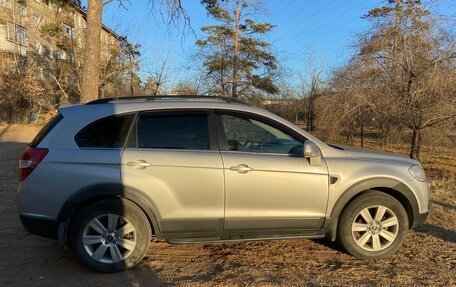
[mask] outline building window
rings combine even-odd
[[[44,56],[50,59],[53,59],[53,53],[52,49],[46,46],[43,46],[43,56]]]
[[[13,0],[0,0],[0,6],[4,7],[5,8],[11,8],[11,3],[12,3],[11,1]]]
[[[16,26],[16,39],[14,39],[14,24],[9,22],[5,25],[1,25],[1,30],[3,30],[2,35],[3,33],[2,39],[3,37],[6,39],[12,42],[16,40],[19,45],[26,46],[28,45],[28,34],[27,29],[21,26]]]
[[[59,49],[57,50],[56,51],[56,59],[62,60],[66,60],[67,58],[66,52],[64,50],[60,49]]]
[[[80,15],[76,16],[77,18],[77,26],[80,28],[86,28],[86,20],[81,16]]]
[[[27,16],[26,9],[26,1],[24,0],[19,0],[18,3],[18,13],[21,17],[25,17]]]
[[[7,23],[7,28],[6,39],[13,42],[15,41],[14,32],[14,24],[10,22]]]
[[[28,34],[27,29],[21,26],[16,25],[16,38],[15,40],[14,33],[14,24],[8,21],[7,25],[1,25],[4,26],[2,30],[4,30],[5,36],[6,39],[13,42],[16,40],[18,44],[25,46],[29,45],[28,44]]]
[[[8,28],[7,24],[0,24],[0,39],[8,39]]]
[[[71,27],[65,24],[63,24],[63,34],[64,36],[69,38],[72,39],[74,38],[74,29]]]
[[[41,54],[41,43],[39,41],[35,41],[34,43],[34,47],[32,48],[34,48],[34,52],[38,54]]]
[[[26,46],[28,45],[28,36],[27,29],[23,27],[17,26],[16,30],[17,34],[17,43],[21,45]]]
[[[41,21],[41,16],[40,16],[36,14],[34,14],[32,19],[34,26],[38,27]]]

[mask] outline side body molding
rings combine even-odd
[[[409,215],[410,227],[413,228],[415,219],[419,216],[419,209],[418,202],[415,195],[413,193],[405,184],[395,179],[385,177],[383,178],[377,178],[367,179],[354,184],[345,191],[342,194],[333,206],[330,216],[325,224],[328,229],[328,235],[331,240],[335,240],[337,229],[337,225],[338,219],[344,208],[348,202],[362,192],[368,190],[378,190],[399,198],[404,205],[404,200],[408,201],[409,206],[405,206],[406,210]]]
[[[58,224],[65,223],[65,234],[66,234],[73,218],[77,211],[93,202],[104,198],[113,197],[125,198],[137,204],[146,214],[153,229],[155,236],[159,237],[161,229],[159,223],[161,219],[158,209],[153,201],[146,195],[142,192],[133,188],[114,183],[108,183],[104,184],[99,184],[87,187],[76,193],[67,200],[60,210],[58,217]]]

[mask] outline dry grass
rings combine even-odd
[[[422,160],[432,184],[430,216],[424,225],[410,232],[402,249],[391,258],[375,261],[360,260],[341,252],[336,245],[325,240],[291,240],[229,244],[199,245],[171,245],[161,242],[151,243],[146,259],[136,268],[128,272],[106,275],[94,274],[81,267],[69,252],[58,247],[55,241],[28,234],[22,227],[18,219],[15,204],[15,191],[18,185],[16,170],[18,156],[25,146],[24,141],[30,139],[35,129],[24,127],[11,129],[0,137],[0,174],[1,178],[0,195],[0,227],[2,254],[0,258],[0,286],[103,286],[107,285],[142,286],[172,285],[177,286],[331,286],[456,286],[456,148],[423,147]],[[386,150],[406,155],[406,145],[390,146]]]

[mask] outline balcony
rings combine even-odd
[[[25,56],[27,53],[27,47],[19,45],[15,45],[15,43],[10,41],[3,38],[4,39],[0,39],[0,52],[14,53],[17,51],[18,54],[22,56]]]
[[[71,47],[72,45],[72,40],[68,37],[61,35],[57,37],[56,41],[56,45],[62,47]]]

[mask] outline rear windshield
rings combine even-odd
[[[63,118],[63,116],[59,113],[58,113],[52,117],[38,133],[29,145],[32,148],[36,148],[39,144],[49,133]]]

